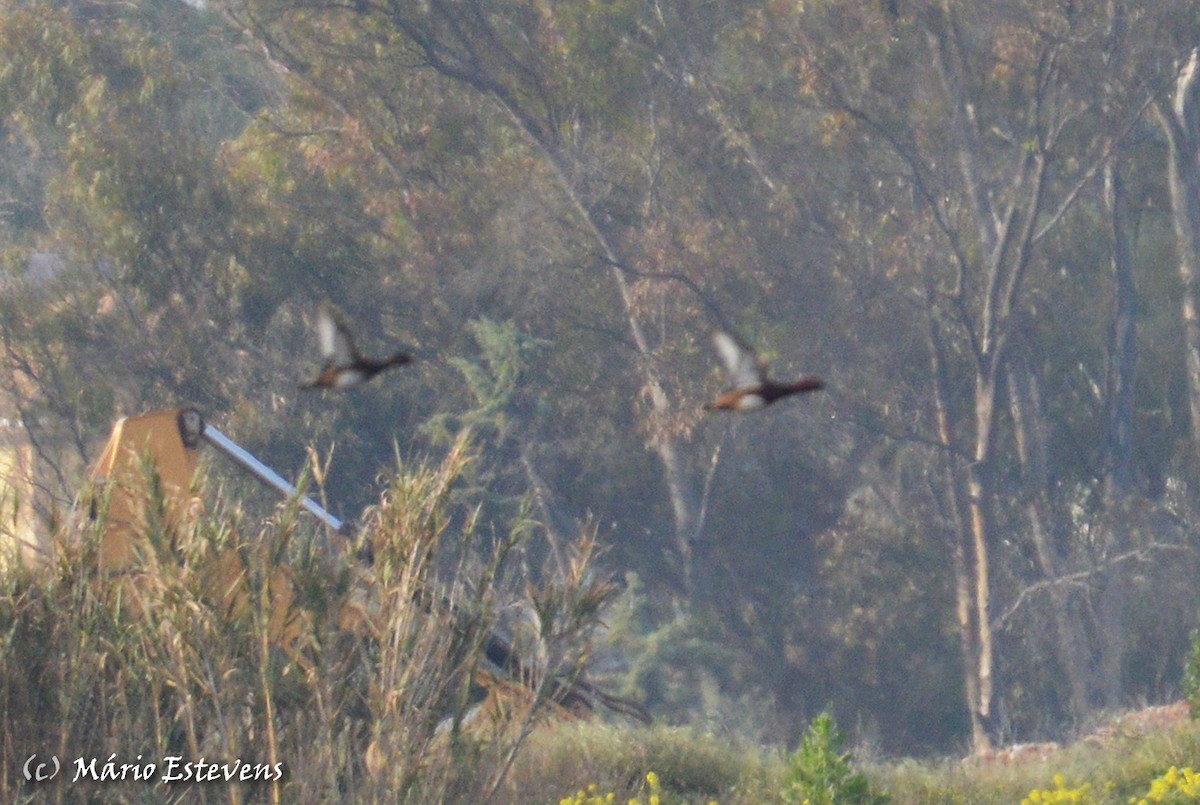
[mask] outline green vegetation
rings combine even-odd
[[[853,769],[850,755],[842,751],[846,738],[845,733],[838,729],[828,713],[822,713],[811,724],[803,737],[799,748],[789,760],[789,766],[783,789],[784,799],[789,805],[882,805],[887,802],[887,798],[871,791],[870,785],[865,775]]]
[[[616,728],[592,723],[557,725],[536,736],[515,772],[514,785],[530,801],[599,803],[611,800],[623,804],[633,797],[644,803],[648,792],[644,770],[655,770],[662,803],[701,805],[714,800],[724,805],[803,802],[820,803],[888,802],[892,805],[1015,805],[1019,803],[1086,803],[1092,805],[1125,805],[1156,802],[1187,803],[1200,801],[1192,788],[1197,777],[1189,765],[1200,750],[1200,726],[1190,722],[1143,734],[1117,734],[1103,741],[1084,740],[1041,758],[1005,760],[958,759],[885,761],[857,759],[821,736],[837,736],[837,726],[819,717],[808,727],[808,742],[789,757],[716,736],[685,730]],[[680,757],[690,757],[695,762],[679,764]]]
[[[1191,651],[1187,658],[1181,685],[1183,693],[1188,702],[1193,718],[1200,718],[1200,631],[1192,632],[1191,641]]]
[[[889,794],[893,803],[964,805],[971,803],[1019,803],[1026,799],[1036,802],[1079,802],[1097,805],[1128,805],[1148,796],[1172,767],[1186,768],[1200,752],[1200,730],[1194,722],[1177,724],[1148,732],[1114,730],[1099,730],[1096,737],[1088,737],[1040,757],[1023,758],[1017,755],[949,761],[886,763],[869,767],[868,773],[873,783]]]
[[[1184,805],[1188,803],[1200,802],[1200,773],[1193,771],[1190,767],[1180,768],[1172,766],[1163,774],[1152,781],[1145,796],[1131,801],[1131,805],[1150,805],[1150,803],[1166,803],[1170,805]]]

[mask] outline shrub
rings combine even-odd
[[[1182,805],[1200,802],[1200,773],[1188,768],[1180,769],[1173,766],[1169,770],[1153,780],[1145,796],[1131,801],[1131,805],[1151,805],[1155,803],[1161,803],[1165,805]]]
[[[254,533],[239,508],[219,505],[174,527],[160,485],[149,483],[144,516],[134,529],[138,565],[126,573],[96,573],[105,506],[64,543],[51,566],[0,580],[0,717],[6,728],[0,743],[0,801],[24,801],[42,794],[19,773],[24,760],[35,752],[75,758],[156,763],[158,772],[62,787],[60,801],[146,801],[157,796],[199,802],[270,800],[345,801],[493,801],[535,725],[565,709],[555,702],[556,680],[572,681],[582,664],[611,586],[592,567],[592,541],[585,536],[569,547],[567,572],[530,578],[516,552],[532,532],[521,519],[497,539],[477,527],[476,506],[455,502],[453,493],[474,457],[463,435],[440,461],[400,468],[360,532],[373,545],[374,563],[361,566],[349,548],[327,556],[292,502],[284,505]],[[165,784],[166,757],[270,767],[271,778],[217,785]],[[505,608],[529,613],[537,634],[523,635],[524,685],[490,670],[499,612]]]
[[[850,755],[840,751],[845,742],[845,734],[837,728],[829,713],[823,713],[814,719],[803,737],[799,749],[791,756],[782,794],[783,800],[791,805],[881,805],[888,801],[884,795],[873,792],[865,775],[854,771]]]
[[[1186,663],[1182,683],[1182,688],[1189,705],[1192,718],[1200,718],[1200,631],[1195,631],[1191,636],[1192,648]]]

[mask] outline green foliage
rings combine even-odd
[[[1096,734],[1044,757],[1020,759],[999,749],[995,757],[935,759],[876,764],[870,768],[872,780],[888,792],[893,803],[956,805],[1013,805],[1037,791],[1040,798],[1076,796],[1095,805],[1129,805],[1146,797],[1154,782],[1173,766],[1179,769],[1193,766],[1200,749],[1200,724],[1193,721],[1159,730],[1124,732],[1117,721],[1115,727],[1104,727]],[[1172,781],[1184,778],[1179,771],[1169,776]]]
[[[556,724],[536,734],[514,768],[510,782],[523,802],[551,802],[584,789],[585,796],[613,794],[620,805],[633,797],[646,798],[647,792],[646,768],[654,769],[663,803],[697,805],[715,800],[724,804],[777,802],[781,762],[777,753],[727,735],[721,736],[691,728],[669,727],[658,723],[650,727],[633,727],[596,720]]]
[[[437,443],[443,442],[457,428],[467,427],[481,431],[500,445],[510,436],[513,428],[511,417],[517,402],[523,372],[536,348],[534,340],[521,333],[513,322],[497,322],[484,318],[470,321],[467,326],[481,353],[478,361],[460,357],[451,358],[450,362],[461,374],[473,399],[472,409],[460,414],[441,412],[421,427]]]
[[[846,739],[845,734],[836,725],[829,713],[822,713],[815,718],[802,738],[801,745],[789,760],[782,791],[783,800],[791,805],[882,805],[888,801],[887,797],[873,791],[865,774],[854,770],[850,755],[841,751]]]
[[[612,624],[614,667],[671,722],[699,721],[791,743],[808,701],[832,701],[838,714],[862,713],[888,750],[922,752],[954,746],[964,735],[963,670],[953,560],[976,440],[990,438],[983,494],[995,524],[991,607],[973,621],[1000,623],[995,680],[1016,733],[1061,723],[1064,679],[1053,624],[1078,622],[1084,654],[1109,633],[1125,659],[1123,698],[1156,694],[1177,671],[1192,628],[1196,522],[1178,271],[1162,143],[1147,112],[1196,42],[1196,0],[1164,0],[1110,21],[1110,4],[946,2],[926,14],[905,3],[657,2],[610,0],[349,3],[213,0],[221,14],[175,0],[101,3],[0,1],[0,320],[7,418],[22,417],[42,459],[70,450],[52,482],[62,503],[74,498],[80,469],[116,415],[161,405],[194,404],[278,468],[296,466],[302,438],[338,445],[326,492],[349,519],[374,497],[393,453],[450,449],[460,427],[474,428],[480,455],[454,493],[477,503],[480,528],[504,535],[536,486],[545,525],[601,522],[611,558],[644,580],[623,622]],[[1115,506],[1100,491],[1110,462],[1112,249],[1101,172],[1111,165],[1127,180],[1131,269],[1137,276],[1138,382],[1128,429],[1139,488]],[[700,405],[720,381],[703,331],[726,317],[767,349],[780,375],[813,369],[830,375],[829,393],[755,418],[703,418]],[[327,296],[352,316],[364,352],[412,344],[426,360],[353,395],[299,395],[295,386],[313,360],[312,308]],[[1030,429],[1018,435],[1006,375],[1017,352],[1036,384]],[[1024,474],[1045,455],[1047,552],[1034,545]],[[944,389],[930,377],[929,322],[944,338]],[[1092,623],[1088,600],[1126,601],[1113,623]],[[63,269],[39,285],[32,254],[54,254]],[[552,626],[564,597],[543,587],[542,613]],[[1179,560],[1099,563],[1098,557],[1164,556]],[[976,413],[995,410],[995,428],[975,434]],[[1132,585],[1123,596],[1099,595],[1108,578]],[[1084,667],[1116,668],[1120,657],[1087,656]],[[981,383],[1000,392],[985,406],[972,399]],[[986,275],[991,265],[1021,268],[1007,278]]]
[[[1191,636],[1191,650],[1186,660],[1183,677],[1181,685],[1182,691],[1189,704],[1192,718],[1200,718],[1200,631],[1194,631]]]
[[[630,571],[625,576],[624,589],[610,609],[606,621],[608,628],[605,641],[608,650],[622,661],[623,671],[611,675],[625,694],[645,703],[655,713],[671,723],[684,723],[701,718],[724,725],[735,724],[745,735],[751,735],[755,720],[764,716],[749,697],[740,701],[730,701],[729,689],[737,684],[726,670],[739,664],[736,649],[722,642],[704,616],[678,601],[663,602],[654,595],[663,592],[646,583],[640,574]]]
[[[189,402],[211,410],[250,396],[241,371],[253,371],[239,346],[238,299],[247,277],[233,253],[230,197],[219,162],[220,143],[244,124],[245,115],[224,91],[235,72],[248,92],[254,88],[256,71],[238,58],[215,16],[180,3],[136,3],[104,10],[104,23],[89,24],[87,15],[38,2],[11,4],[0,16],[0,198],[15,194],[38,213],[5,217],[4,290],[0,300],[6,368],[23,376],[4,401],[47,432],[33,434],[42,461],[60,468],[52,487],[60,502],[75,496],[78,467],[118,412]]]

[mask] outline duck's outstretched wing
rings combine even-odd
[[[327,304],[322,304],[318,311],[317,320],[317,329],[321,358],[329,365],[341,367],[351,364],[357,358],[357,352],[351,336],[334,308]]]
[[[712,335],[713,343],[730,377],[733,388],[743,388],[759,384],[763,381],[761,366],[753,352],[728,332],[717,330]]]

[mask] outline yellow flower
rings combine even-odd
[[[1034,790],[1022,800],[1021,805],[1086,805],[1093,802],[1089,784],[1084,784],[1077,788],[1067,788],[1065,777],[1061,774],[1056,774],[1053,778],[1053,789]]]
[[[1200,774],[1189,767],[1181,769],[1173,766],[1163,774],[1151,781],[1148,791],[1142,799],[1134,798],[1130,800],[1131,805],[1150,805],[1154,803],[1176,801],[1177,796],[1200,799]]]

